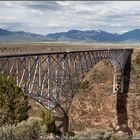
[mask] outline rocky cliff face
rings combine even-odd
[[[88,74],[83,81],[84,86],[80,86],[80,87],[77,94],[76,94],[71,107],[70,115],[71,129],[74,130],[80,131],[81,130],[85,130],[88,128],[112,128],[117,130],[118,129],[120,124],[125,128],[126,128],[129,133],[136,131],[140,129],[140,85],[139,87],[140,79],[140,53],[138,52],[134,52],[132,56],[132,64],[131,69],[130,82],[129,91],[127,95],[117,95],[112,93],[113,77],[113,71],[112,67],[109,63],[105,62],[101,62],[96,65]]]

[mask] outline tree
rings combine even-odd
[[[28,117],[28,111],[30,108],[29,104],[28,103],[29,99],[28,98],[23,92],[20,87],[17,86],[13,78],[7,78],[5,75],[1,74],[0,75],[0,126],[7,124],[15,124],[22,121],[22,120],[26,120]]]

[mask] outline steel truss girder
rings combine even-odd
[[[30,97],[39,102],[43,105],[47,107],[51,110],[62,112],[65,114],[67,114],[73,98],[77,90],[79,85],[87,73],[99,62],[103,60],[106,60],[110,62],[114,70],[123,73],[123,72],[127,59],[131,54],[133,50],[131,49],[103,49],[101,50],[77,51],[73,52],[49,53],[38,54],[40,53],[33,54],[3,55],[0,56],[0,71],[9,78],[10,77],[16,78],[15,79],[16,84],[22,88],[25,93]]]

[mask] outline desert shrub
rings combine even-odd
[[[92,136],[91,134],[90,139],[96,139],[100,140],[103,139],[103,135],[102,135],[98,133],[93,135]]]
[[[117,139],[114,135],[113,137],[114,132],[112,128],[104,129],[96,129],[96,128],[86,131],[80,131],[79,133],[75,134],[75,136],[69,138],[72,139],[76,140],[81,139],[90,139],[90,140],[94,139],[98,139],[102,140],[100,139],[104,140],[109,139],[116,140]]]
[[[116,140],[125,139],[130,140],[131,139],[131,135],[130,135],[126,133],[120,132],[121,133],[116,133],[112,134],[111,139],[112,140]]]
[[[42,131],[43,124],[43,120],[41,118],[37,117],[30,117],[27,121],[27,125],[28,123],[31,127],[32,131],[32,133],[31,133],[33,138],[36,137],[34,138],[39,138],[42,133],[41,131]]]
[[[22,120],[26,120],[28,117],[28,111],[30,107],[28,104],[28,97],[24,95],[23,91],[17,86],[16,86],[15,82],[12,78],[8,78],[5,76],[1,74],[0,75],[0,126],[8,124],[15,124],[22,121]]]
[[[30,140],[39,139],[41,135],[41,129],[43,125],[43,120],[40,118],[36,117],[32,117],[30,118],[26,121],[23,121],[16,126],[14,132],[15,132],[15,136],[17,140],[28,140],[28,139]]]
[[[140,54],[138,54],[135,59],[136,64],[140,64]]]
[[[90,130],[90,136],[89,134],[90,138],[91,139],[103,139],[104,133],[105,135],[105,130],[103,129],[99,129],[93,128],[95,129]]]
[[[96,140],[101,139],[99,140],[103,139],[103,135],[102,135],[98,133],[97,133],[86,135],[82,133],[78,133],[80,134],[76,134],[74,137],[70,137],[70,140],[72,139],[75,140],[81,140],[79,139],[84,140],[95,140],[98,139]]]
[[[140,138],[140,132],[138,132],[135,134],[134,135],[132,138],[132,140],[139,140]]]
[[[25,140],[28,139],[26,140],[31,139],[32,140],[32,128],[31,130],[32,127],[25,121],[20,122],[22,123],[17,124],[17,125],[14,131],[16,139],[21,140]]]
[[[41,118],[42,118],[43,122],[44,125],[45,123],[47,130],[46,128],[46,133],[51,133],[58,134],[59,132],[59,131],[56,126],[54,117],[53,116],[50,111],[44,108],[40,108],[35,115]],[[45,126],[44,127],[45,129]]]
[[[45,138],[47,133],[47,127],[44,123],[43,126],[41,128],[41,133],[40,134],[42,138]]]
[[[0,127],[0,140],[15,140],[14,129],[16,127],[11,125],[8,125]]]
[[[111,128],[110,128],[106,129],[106,130],[103,138],[106,139],[111,139],[112,135],[114,134],[114,130]]]
[[[23,121],[19,123],[15,126],[16,125],[7,125],[0,127],[0,140],[33,140],[37,139],[39,140],[42,133],[41,132],[43,125],[43,120],[40,118],[36,117],[32,117],[27,120],[28,121]]]
[[[69,137],[69,140],[81,140],[79,139],[84,140],[88,139],[90,138],[80,133],[78,134],[77,134],[73,137]]]

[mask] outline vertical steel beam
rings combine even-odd
[[[31,92],[32,92],[35,81],[36,76],[38,67],[38,62],[37,64],[38,58],[37,56],[35,62],[35,67],[33,77],[31,84]]]
[[[60,95],[61,97],[60,88],[60,81],[61,83],[60,78],[60,64],[61,66],[60,61],[60,55],[57,55],[56,60],[56,66],[57,64],[56,69],[56,100],[60,105]]]
[[[79,61],[81,69],[83,77],[84,79],[84,71],[82,63],[82,59],[80,53],[78,53],[78,55],[80,59],[79,58],[80,63]]]
[[[38,65],[37,63],[38,67],[38,94],[41,94],[41,60],[40,55],[37,60]]]
[[[30,94],[31,92],[31,66],[30,57],[28,57],[28,90]]]
[[[29,94],[27,93],[29,93],[28,84],[28,77],[29,79],[28,73],[29,75],[28,68],[28,57],[25,57],[24,60],[24,65],[25,73],[24,82],[25,86],[24,89],[25,93]]]
[[[16,83],[19,87],[19,69],[18,62],[18,58],[15,59],[16,69]]]
[[[42,80],[41,87],[41,95],[40,93],[41,97],[43,95],[43,91],[45,86],[47,83],[46,84],[47,80],[46,82],[48,69],[47,63],[48,59],[47,57],[44,61],[45,63],[45,68],[44,72],[42,69],[41,76],[41,82]],[[42,64],[40,65],[43,65],[43,62]],[[44,67],[44,66],[41,66],[43,67]]]
[[[87,61],[86,54],[87,56],[86,51],[84,54],[83,52],[85,63],[87,68],[86,72],[90,71],[89,70],[88,63],[88,59]]]
[[[75,72],[77,79],[78,86],[80,84],[80,80],[78,75],[77,62],[76,64],[77,60],[76,55],[73,61],[74,61],[74,66]]]
[[[51,98],[51,58],[49,54],[47,57],[47,66],[48,70],[47,68],[48,74],[47,72],[48,76],[47,84],[48,88],[48,98]],[[50,110],[51,107],[50,100],[48,100],[48,107]]]
[[[21,88],[21,84],[22,84],[25,73],[25,69],[23,69],[23,71],[21,75],[21,79],[20,80],[19,85]]]

